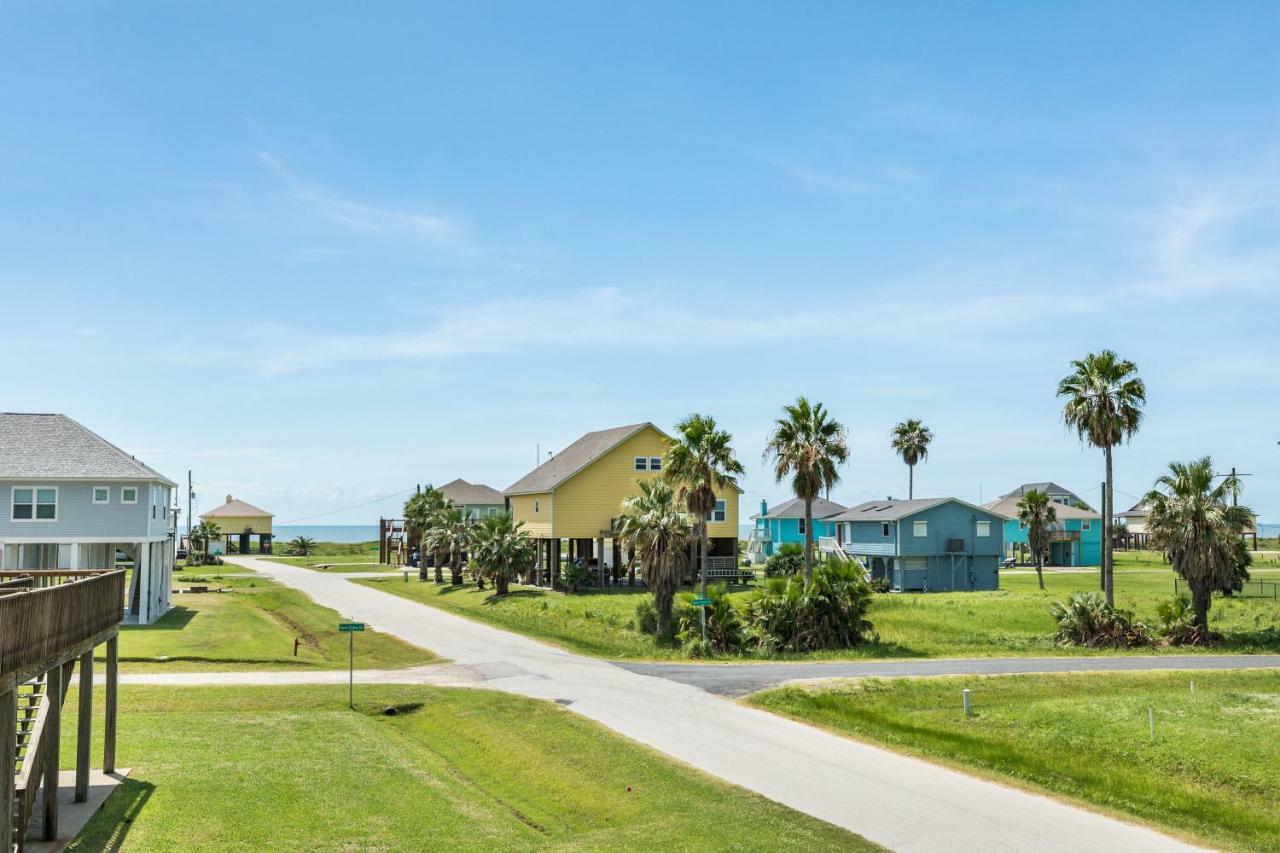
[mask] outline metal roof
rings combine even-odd
[[[0,413],[0,478],[28,480],[136,480],[159,481],[172,487],[175,483],[74,420],[62,414],[16,413]]]

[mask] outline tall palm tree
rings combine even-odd
[[[658,636],[664,638],[671,636],[671,614],[673,597],[688,560],[688,551],[692,538],[693,518],[681,507],[671,482],[664,478],[639,482],[640,494],[623,501],[620,514],[616,521],[619,540],[630,547],[634,547],[639,559],[645,582],[652,594],[657,615]]]
[[[415,494],[405,503],[404,510],[405,523],[412,544],[415,540],[420,548],[419,579],[425,581],[427,577],[425,550],[430,547],[428,533],[435,524],[438,513],[448,506],[449,500],[437,489],[429,485],[424,491]],[[432,548],[435,567],[436,583],[443,583],[442,566],[442,549]]]
[[[189,542],[193,547],[198,543],[200,552],[207,557],[210,541],[220,538],[221,532],[216,523],[207,520],[203,520],[188,531]]]
[[[1076,430],[1081,440],[1103,450],[1105,459],[1105,510],[1103,514],[1103,582],[1107,603],[1114,606],[1114,584],[1112,518],[1114,514],[1112,449],[1123,441],[1128,441],[1139,428],[1143,415],[1142,408],[1146,400],[1144,383],[1137,375],[1136,365],[1110,350],[1103,350],[1072,362],[1072,373],[1061,379],[1056,394],[1067,399],[1063,411],[1064,423]]]
[[[471,557],[481,577],[490,579],[499,597],[508,594],[510,581],[535,561],[535,546],[531,538],[522,530],[524,522],[514,522],[511,514],[504,513],[485,517],[479,525],[472,528],[471,539]]]
[[[684,502],[695,523],[695,535],[700,547],[700,587],[702,598],[707,595],[707,576],[708,526],[709,516],[716,509],[717,496],[737,487],[737,477],[745,475],[745,470],[734,454],[731,434],[717,427],[715,419],[708,415],[692,414],[676,425],[676,438],[667,449],[663,466],[664,474],[678,488],[678,499]]]
[[[909,480],[908,499],[913,498],[913,482],[914,466],[927,458],[929,445],[933,438],[933,434],[919,419],[909,419],[895,425],[891,433],[891,448],[900,455],[909,468]]]
[[[471,542],[471,527],[466,513],[460,508],[449,505],[436,515],[436,525],[442,532],[442,539],[450,558],[451,584],[456,586],[463,584],[463,555],[468,552]]]
[[[1148,507],[1147,528],[1151,543],[1167,555],[1175,572],[1185,579],[1191,591],[1195,623],[1208,636],[1208,617],[1213,591],[1231,587],[1250,558],[1243,544],[1243,533],[1253,525],[1254,515],[1248,507],[1232,505],[1240,492],[1240,479],[1230,474],[1215,486],[1211,458],[1205,457],[1188,463],[1173,462],[1145,498]]]
[[[1057,522],[1057,511],[1047,492],[1032,490],[1025,493],[1017,505],[1017,519],[1027,529],[1028,542],[1035,558],[1035,565],[1040,589],[1044,591],[1043,570],[1046,554],[1049,549],[1052,526]]]
[[[767,442],[763,457],[766,462],[772,457],[776,482],[790,476],[793,493],[805,503],[805,582],[812,580],[813,554],[812,501],[840,481],[836,466],[848,459],[847,429],[832,418],[821,403],[811,403],[801,395],[794,404],[783,406],[784,415],[777,420]]]

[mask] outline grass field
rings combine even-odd
[[[1274,770],[1280,760],[1280,672],[1090,674],[847,681],[837,686],[791,687],[755,694],[748,703],[862,739],[1034,789],[1044,790],[1194,837],[1217,848],[1280,850],[1280,778]],[[965,719],[961,703],[961,688],[972,690],[975,715]],[[1156,740],[1149,738],[1148,707],[1155,711]]]
[[[393,567],[379,563],[376,554],[370,555],[356,555],[328,556],[312,555],[304,557],[293,557],[273,556],[260,558],[284,564],[322,571],[337,573],[391,571]]]
[[[869,616],[880,639],[855,649],[811,654],[803,659],[951,657],[1117,654],[1060,646],[1052,640],[1054,626],[1048,611],[1051,602],[1065,599],[1071,592],[1098,588],[1097,573],[1048,573],[1045,592],[1038,591],[1034,573],[1002,573],[1000,591],[975,593],[877,594]],[[503,601],[469,587],[456,587],[396,579],[366,579],[357,582],[555,643],[583,653],[618,659],[659,659],[681,657],[683,651],[658,645],[651,637],[633,630],[635,605],[649,595],[642,589],[620,589],[569,596],[531,587],[518,587]],[[1225,634],[1225,641],[1211,650],[1219,652],[1280,652],[1280,601],[1256,598],[1217,599],[1209,616],[1214,629]],[[1135,610],[1139,618],[1154,622],[1158,603],[1173,596],[1173,574],[1155,556],[1133,552],[1121,559],[1116,579],[1117,605]],[[1255,567],[1254,577],[1280,581],[1280,570]],[[1196,649],[1139,649],[1138,653],[1196,653]]]
[[[250,573],[225,576],[193,575],[189,569],[179,588],[189,587],[194,579],[229,591],[174,595],[172,610],[151,626],[121,626],[120,658],[126,670],[275,669],[299,667],[329,669],[347,667],[347,638],[337,631],[340,614],[314,603],[304,594]],[[431,662],[435,655],[392,636],[369,629],[358,637],[356,663],[361,668],[389,668]],[[297,657],[293,653],[294,638],[301,639]]]
[[[856,836],[709,777],[611,733],[557,705],[485,691],[380,686],[357,689],[358,711],[347,710],[345,688],[121,688],[119,763],[134,773],[67,850],[482,850],[876,850]],[[75,756],[75,725],[64,726],[62,757],[67,768]],[[395,706],[397,716],[383,716],[383,709]]]

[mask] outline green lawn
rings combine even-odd
[[[188,574],[187,578],[199,578],[213,587],[229,587],[229,591],[174,595],[172,611],[150,626],[122,626],[120,637],[120,654],[123,667],[130,670],[273,669],[301,667],[327,669],[346,668],[348,659],[347,638],[336,630],[340,614],[314,603],[308,596],[256,575],[213,576]],[[356,663],[360,668],[390,668],[430,662],[436,657],[430,652],[373,629],[358,636]],[[293,653],[294,638],[301,639],[297,657]]]
[[[67,850],[429,850],[877,850],[856,836],[709,777],[625,739],[556,705],[489,691],[382,686],[357,688],[358,711],[347,710],[345,688],[121,688],[119,766],[133,768],[132,775]],[[64,724],[62,755],[65,768],[75,756],[75,724]],[[400,710],[396,716],[382,715],[389,706]],[[67,707],[77,706],[73,690]]]
[[[1280,776],[1274,771],[1280,759],[1280,672],[1189,672],[1185,673],[1090,674],[874,680],[808,687],[791,687],[755,694],[748,703],[865,740],[1017,784],[1047,791],[1154,824],[1174,833],[1192,836],[1217,848],[1280,850]],[[961,689],[971,688],[975,715],[967,720],[962,713]],[[1149,735],[1148,707],[1155,711],[1156,740]]]
[[[832,659],[1117,654],[1058,646],[1052,639],[1054,626],[1048,611],[1050,603],[1078,590],[1097,589],[1097,573],[1047,574],[1045,592],[1038,591],[1034,573],[1003,573],[999,592],[876,595],[870,616],[880,640],[855,649],[808,655],[804,659]],[[592,655],[624,659],[658,659],[682,657],[682,651],[657,645],[652,638],[634,631],[633,618],[636,603],[649,595],[642,589],[621,589],[570,596],[530,587],[518,587],[504,600],[498,601],[488,592],[412,580],[406,584],[399,577],[355,581]],[[1280,652],[1280,602],[1260,598],[1215,599],[1210,621],[1227,639],[1210,652]],[[1155,557],[1132,553],[1121,562],[1116,579],[1118,605],[1136,610],[1139,618],[1155,622],[1157,604],[1173,595],[1173,574]],[[1255,567],[1254,577],[1280,581],[1280,571]],[[1139,649],[1136,653],[1195,653],[1197,649]]]
[[[294,566],[322,571],[338,573],[393,571],[393,567],[379,563],[376,554],[370,555],[354,555],[332,556],[312,555],[304,557],[295,557],[275,556],[261,558],[271,561]]]

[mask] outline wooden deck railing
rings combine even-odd
[[[41,588],[0,596],[0,679],[41,663],[94,638],[121,622],[124,603],[124,572],[119,570],[99,571],[32,571],[0,572],[0,581],[30,576]]]

